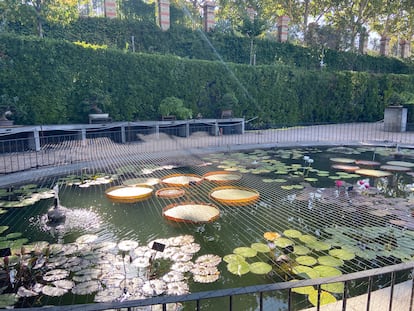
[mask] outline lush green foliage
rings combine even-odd
[[[257,117],[255,126],[311,122],[376,121],[382,119],[385,99],[393,93],[414,92],[413,75],[388,75],[349,71],[335,72],[324,70],[302,70],[281,64],[269,66],[254,66],[197,60],[183,59],[173,56],[126,52],[54,40],[2,35],[0,39],[0,93],[19,98],[15,105],[24,108],[28,113],[13,115],[17,124],[44,124],[86,122],[85,102],[103,103],[100,108],[116,121],[151,120],[160,118],[159,107],[163,99],[170,97],[180,98],[185,108],[190,109],[195,116],[199,113],[205,117],[219,117],[218,112],[230,94],[234,94],[232,111],[235,116]]]

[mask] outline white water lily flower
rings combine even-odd
[[[175,262],[171,267],[172,270],[180,272],[186,272],[190,271],[193,267],[194,266],[193,262],[189,261],[185,262]]]
[[[169,295],[181,295],[188,294],[189,292],[189,287],[187,283],[183,282],[170,282],[172,283],[167,283],[167,289],[166,294]]]
[[[150,280],[145,282],[142,287],[142,291],[145,296],[156,296],[164,294],[166,289],[166,284],[164,281],[157,279],[153,279],[155,280]]]
[[[118,247],[120,251],[130,251],[138,247],[139,242],[132,240],[123,240],[118,243]]]
[[[221,261],[221,257],[216,255],[211,254],[207,254],[199,257],[195,260],[195,263],[210,267],[213,267],[218,265]]]
[[[196,243],[189,243],[184,245],[180,248],[182,252],[186,253],[193,254],[197,253],[201,248],[200,244]]]
[[[176,282],[181,281],[184,279],[184,275],[182,272],[174,271],[170,271],[162,277],[162,280],[168,283],[171,282]]]

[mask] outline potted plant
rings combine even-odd
[[[14,124],[14,120],[9,120],[8,118],[13,115],[13,113],[16,109],[16,104],[19,100],[18,97],[12,97],[7,94],[4,94],[0,96],[0,126],[10,126]]]
[[[222,98],[221,103],[221,118],[229,118],[233,117],[233,107],[238,104],[238,100],[234,93],[225,93]]]
[[[176,97],[167,97],[162,100],[159,107],[159,111],[161,115],[163,120],[169,119],[167,120],[169,120],[177,118],[178,119],[191,119],[192,117],[192,111],[190,108],[186,108],[182,100]]]
[[[109,117],[109,113],[104,113],[102,110],[111,105],[111,100],[110,96],[106,93],[99,89],[91,89],[87,98],[83,102],[85,111],[88,113],[89,119],[89,123],[92,123],[100,121],[105,122],[112,121]]]
[[[405,95],[399,93],[393,92],[385,99],[386,106],[384,112],[384,130],[392,132],[405,132],[407,125],[407,110],[404,106],[407,102]]]

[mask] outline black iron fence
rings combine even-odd
[[[213,149],[230,151],[239,148],[254,148],[261,145],[266,147],[304,145],[354,145],[358,144],[387,145],[396,147],[409,147],[414,145],[414,132],[388,132],[383,130],[383,123],[362,123],[338,124],[282,126],[264,130],[237,130],[234,123],[228,124],[222,123],[215,129],[210,125],[185,128],[175,125],[160,127],[156,129],[116,128],[91,129],[83,132],[76,132],[52,135],[46,131],[35,134],[30,133],[12,139],[8,136],[0,137],[0,174],[4,174],[50,166],[59,166],[91,161],[99,161],[108,157],[138,154],[162,152],[166,153],[178,150],[209,150]]]
[[[236,300],[242,296],[254,296],[257,302],[257,310],[275,310],[275,306],[265,305],[266,295],[282,291],[287,292],[287,301],[282,310],[299,310],[295,307],[293,289],[308,286],[316,287],[318,294],[314,308],[306,309],[307,310],[364,310],[368,311],[389,310],[409,311],[413,310],[414,296],[414,281],[412,276],[414,262],[409,262],[376,269],[352,273],[335,277],[286,282],[210,291],[200,292],[179,296],[163,296],[140,300],[133,300],[105,303],[86,304],[52,307],[13,309],[18,310],[33,311],[37,310],[60,311],[75,310],[84,311],[119,310],[153,310],[145,306],[158,306],[158,310],[172,310],[178,310],[182,307],[188,306],[188,310],[211,310],[208,306],[213,299],[222,299],[220,311],[225,310],[233,311],[243,310],[243,306],[237,305]],[[321,286],[325,284],[337,283],[344,282],[344,289],[341,295],[342,299],[332,304],[323,306],[321,302],[322,293]],[[354,297],[350,294],[351,287],[356,287],[358,282],[365,284],[365,294]],[[376,282],[380,278],[382,282]],[[384,283],[384,279],[389,280]]]

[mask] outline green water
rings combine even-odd
[[[260,201],[244,206],[226,206],[213,201],[208,194],[217,184],[203,181],[200,185],[185,188],[188,196],[177,199],[163,199],[153,196],[145,201],[129,204],[112,202],[105,197],[105,190],[133,176],[125,174],[111,184],[81,188],[74,186],[61,185],[59,191],[60,204],[71,211],[79,210],[78,221],[74,220],[62,233],[45,231],[40,219],[53,204],[53,199],[42,200],[32,206],[19,209],[12,209],[7,213],[0,216],[0,224],[10,226],[10,232],[20,232],[32,242],[43,240],[53,243],[72,243],[80,236],[86,234],[97,234],[100,241],[136,240],[141,245],[147,245],[151,240],[191,234],[202,247],[195,257],[205,254],[215,254],[221,257],[232,253],[235,248],[258,242],[266,243],[262,234],[267,231],[282,232],[287,229],[295,229],[322,239],[331,237],[322,229],[331,224],[357,227],[363,225],[388,226],[387,219],[375,217],[370,214],[350,212],[330,204],[314,204],[310,206],[308,195],[303,199],[299,199],[302,189],[282,189],[281,185],[298,185],[303,183],[304,175],[317,179],[308,183],[315,190],[321,188],[334,188],[334,179],[329,176],[339,176],[331,168],[330,157],[346,157],[372,160],[373,156],[383,163],[393,158],[389,155],[379,155],[365,149],[356,154],[347,155],[330,152],[323,149],[311,148],[289,150],[283,153],[277,150],[263,151],[253,151],[245,154],[205,156],[202,160],[211,165],[156,170],[150,174],[137,176],[148,178],[160,178],[169,174],[186,173],[201,175],[211,171],[226,169],[232,166],[243,167],[243,178],[234,185],[253,188],[260,192]],[[162,210],[166,205],[183,201],[197,201],[213,203],[219,207],[221,212],[220,218],[213,223],[199,224],[174,223],[163,218]],[[225,261],[219,264],[220,276],[217,282],[207,284],[197,283],[189,279],[190,292],[195,292],[278,282],[291,278],[276,269],[271,275],[260,275],[249,273],[242,276],[235,275],[227,271]],[[264,295],[265,310],[282,310],[286,308],[287,298],[286,291]],[[258,297],[250,296],[242,296],[234,300],[235,310],[256,310],[258,306]],[[46,300],[50,303],[62,304],[88,302],[93,301],[93,297],[75,297],[67,295],[62,299]],[[345,273],[368,268],[366,261],[356,259],[346,263],[342,269]],[[309,306],[306,296],[295,294],[295,305],[297,309]],[[228,305],[228,298],[208,302],[204,302],[206,310],[213,310],[206,307]],[[303,160],[303,155],[309,155],[315,160],[309,168]],[[412,177],[403,175],[403,183],[413,183]],[[345,180],[350,184],[354,184],[362,177],[355,177]],[[269,262],[269,255],[261,255],[256,260]],[[274,161],[282,162],[285,166],[272,169],[276,165]],[[328,177],[317,175],[321,171],[329,171]],[[286,181],[269,182],[270,179],[285,179]],[[159,184],[154,186],[155,190],[164,186]],[[297,195],[292,204],[291,199],[293,195]],[[193,309],[190,303],[185,309]],[[56,180],[50,182],[51,189]],[[117,173],[113,171],[105,173]]]

